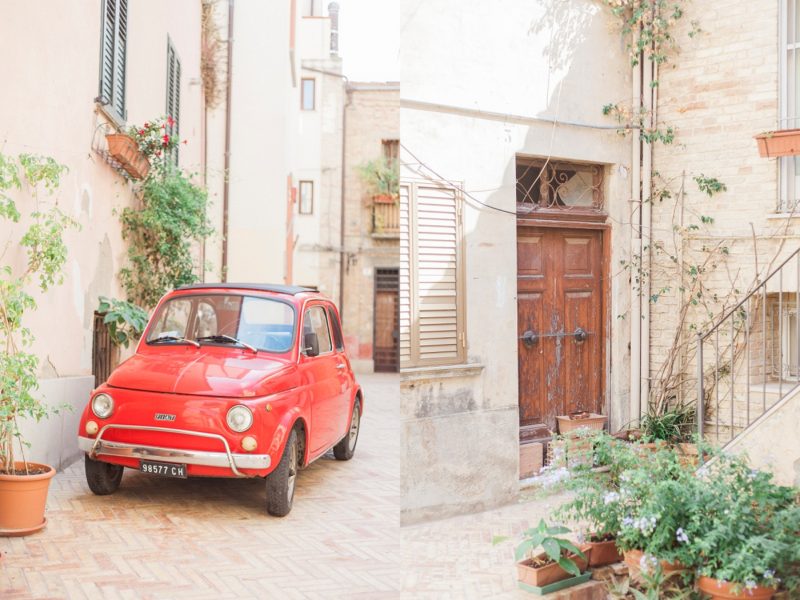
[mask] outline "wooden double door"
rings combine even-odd
[[[578,411],[602,412],[604,389],[604,271],[605,264],[604,231],[600,229],[561,228],[520,225],[517,232],[517,265],[519,392],[520,442],[550,439],[548,429],[555,431],[556,416]]]

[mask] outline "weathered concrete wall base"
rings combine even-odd
[[[30,461],[46,463],[61,471],[79,458],[81,454],[77,444],[78,427],[81,413],[87,402],[94,387],[94,375],[46,379],[40,380],[38,394],[45,404],[52,407],[66,407],[57,414],[39,422],[27,420],[19,424],[24,439],[32,445],[25,451],[25,458]]]
[[[515,407],[492,410],[480,410],[404,421],[401,446],[406,451],[401,468],[401,526],[454,515],[480,511],[514,501],[518,492],[518,414]]]

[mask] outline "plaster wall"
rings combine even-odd
[[[134,203],[133,185],[104,161],[96,149],[105,149],[104,133],[113,131],[111,121],[97,107],[101,29],[101,0],[79,0],[49,5],[47,10],[25,0],[9,0],[0,6],[3,34],[0,38],[0,54],[15,59],[0,61],[0,80],[6,82],[0,94],[0,151],[7,157],[27,153],[49,156],[69,168],[53,196],[40,192],[37,198],[28,188],[10,193],[24,217],[19,225],[0,222],[0,238],[3,250],[1,262],[18,270],[24,266],[25,254],[18,241],[28,223],[27,214],[56,204],[81,227],[67,231],[64,237],[68,250],[63,283],[44,294],[32,292],[39,307],[24,320],[36,339],[31,349],[40,358],[41,392],[49,402],[82,407],[92,387],[92,319],[100,295],[125,298],[115,274],[125,263],[125,246],[121,238],[118,212]],[[127,125],[140,123],[166,114],[167,38],[172,40],[182,64],[180,137],[188,142],[180,150],[180,165],[192,171],[201,167],[202,138],[200,70],[200,3],[187,0],[165,3],[154,0],[129,2],[126,97]],[[58,459],[60,465],[70,454],[57,436],[37,433],[60,427],[74,417],[66,416],[36,426],[36,443],[31,455]],[[49,43],[31,43],[32,35]]]
[[[621,40],[607,16],[594,2],[575,0],[567,2],[503,0],[493,4],[436,0],[405,8],[401,66],[401,140],[409,152],[402,153],[403,175],[408,181],[430,176],[455,182],[469,192],[464,204],[467,367],[404,369],[401,410],[404,437],[401,478],[403,488],[402,521],[406,523],[510,502],[517,495],[519,472],[517,357],[515,163],[518,155],[589,161],[605,165],[605,201],[611,225],[611,265],[628,254],[631,187],[629,142],[610,129],[553,125],[547,118],[603,126],[612,125],[600,115],[603,103],[630,93],[629,68]],[[612,269],[608,346],[606,406],[613,424],[627,421],[628,413],[629,324],[610,317],[626,310],[630,300],[627,281]],[[419,465],[426,465],[426,478],[418,477]],[[511,213],[486,208],[479,201]]]
[[[229,178],[228,281],[257,281],[283,283],[286,275],[285,249],[286,243],[287,178],[293,169],[288,139],[296,130],[299,93],[294,86],[289,56],[291,23],[289,2],[264,3],[253,0],[246,0],[235,4],[231,115],[231,152]]]

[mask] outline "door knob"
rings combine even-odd
[[[538,341],[539,337],[536,333],[531,330],[526,330],[520,338],[527,347],[531,347],[535,345]]]
[[[573,334],[577,342],[581,342],[585,341],[588,335],[588,331],[587,333],[582,327],[578,327]]]

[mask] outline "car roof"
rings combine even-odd
[[[293,296],[304,293],[320,293],[315,289],[305,287],[274,284],[248,283],[229,283],[199,283],[183,286],[177,289],[180,290],[224,289],[239,290],[254,290],[285,294]]]

